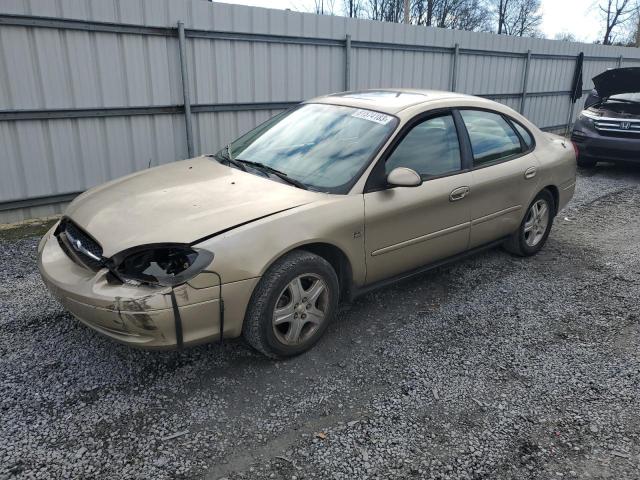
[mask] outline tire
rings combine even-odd
[[[592,168],[596,166],[597,162],[597,160],[591,158],[579,157],[578,157],[577,161],[577,165],[582,168]]]
[[[260,352],[271,358],[283,358],[298,355],[311,348],[321,337],[336,313],[339,295],[339,283],[336,273],[330,264],[321,257],[309,252],[298,250],[290,253],[275,262],[263,276],[253,292],[245,317],[243,328],[243,335],[247,343]]]
[[[516,255],[525,257],[534,255],[540,251],[546,242],[550,232],[555,214],[555,203],[553,195],[546,189],[540,192],[533,200],[527,209],[526,213],[519,227],[504,244],[504,248],[509,252]],[[542,205],[546,205],[546,212],[540,215]],[[536,211],[539,212],[540,217],[536,217]],[[546,225],[544,224],[546,216]]]

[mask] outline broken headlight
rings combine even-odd
[[[131,281],[164,286],[174,286],[185,282],[194,277],[210,264],[214,257],[213,253],[206,250],[178,244],[179,245],[163,245],[143,247],[118,255],[122,258],[116,261],[117,266],[111,271],[123,281]]]

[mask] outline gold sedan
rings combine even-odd
[[[175,348],[242,335],[256,349],[273,358],[296,355],[310,348],[321,336],[335,314],[338,301],[499,243],[512,253],[526,257],[539,252],[548,237],[555,215],[570,201],[575,189],[576,155],[570,141],[541,131],[511,108],[484,99],[447,92],[387,89],[335,94],[310,100],[267,121],[218,152],[138,172],[92,189],[77,197],[39,245],[39,267],[45,283],[69,311],[87,326],[118,341],[145,348]]]

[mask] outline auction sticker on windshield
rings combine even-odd
[[[350,116],[374,122],[383,125],[385,125],[390,122],[393,118],[392,116],[383,113],[367,110],[362,109],[358,109]]]

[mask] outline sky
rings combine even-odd
[[[573,34],[578,41],[591,42],[601,37],[601,21],[596,0],[542,0],[542,7],[543,21],[541,29],[546,38],[553,38],[558,34],[566,32]],[[229,3],[280,9],[288,9],[302,11],[312,11],[314,7],[314,0],[220,0],[224,3]],[[341,0],[335,0],[336,5],[342,4]]]
[[[542,9],[543,21],[541,29],[545,36],[552,39],[557,34],[565,32],[572,33],[578,41],[591,42],[601,38],[602,30],[602,19],[596,1],[590,0],[542,0]]]

